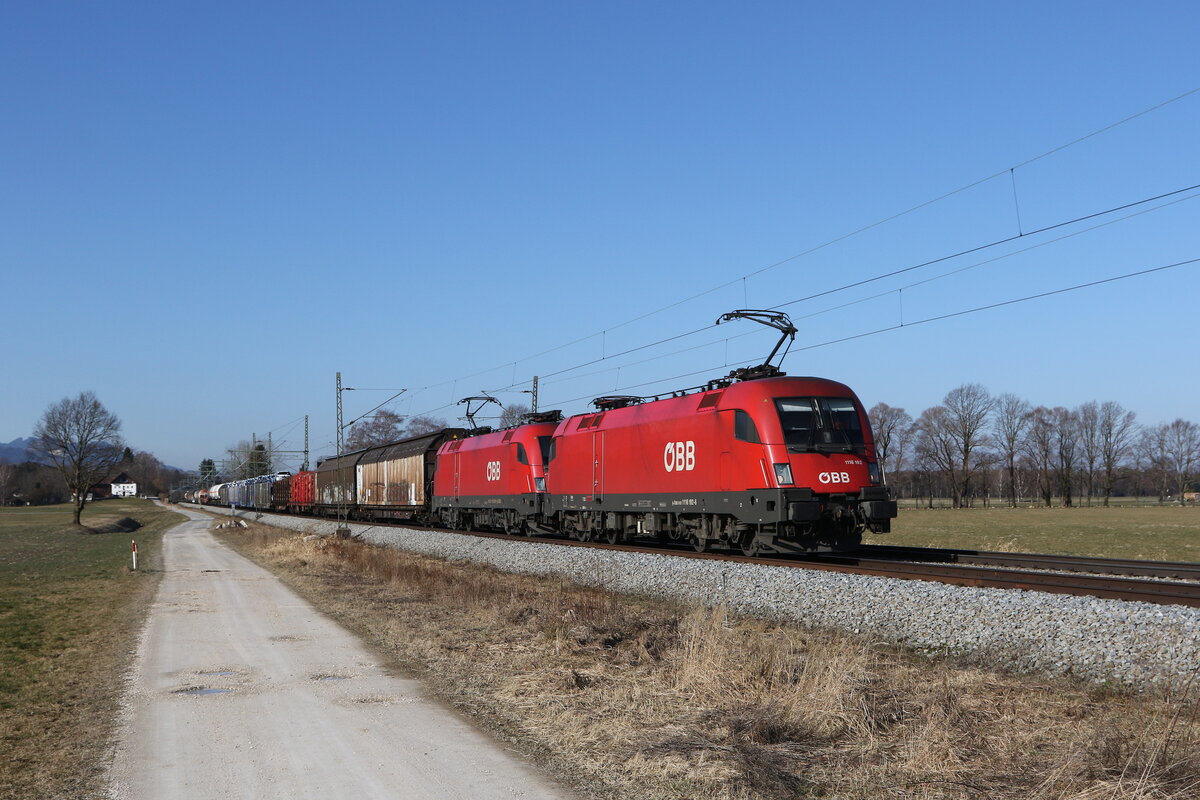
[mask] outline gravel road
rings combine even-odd
[[[207,532],[211,517],[184,511],[192,520],[164,535],[165,574],[144,633],[126,695],[109,784],[109,797],[119,800],[161,800],[165,798],[356,798],[570,798],[570,791],[555,786],[519,758],[425,695],[417,682],[391,675],[352,636],[325,618],[268,573],[219,543]]]

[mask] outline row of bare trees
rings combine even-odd
[[[448,426],[446,420],[427,416],[415,416],[407,417],[383,408],[369,417],[351,426],[347,432],[345,447],[347,452],[397,441],[409,437],[440,430]]]
[[[1134,413],[1113,401],[1085,403],[1076,408],[1036,406],[1013,394],[992,395],[984,386],[972,382],[949,391],[940,405],[924,410],[915,421],[905,410],[880,403],[869,410],[882,469],[892,487],[909,496],[948,496],[954,508],[972,505],[980,498],[1003,497],[1013,506],[1025,498],[1036,498],[1049,507],[1057,497],[1066,506],[1100,499],[1106,506],[1115,493],[1157,496],[1163,503],[1169,498],[1182,502],[1200,473],[1200,425],[1181,419],[1154,426],[1139,426]]]

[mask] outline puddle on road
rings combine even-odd
[[[317,673],[310,678],[315,681],[337,681],[348,680],[350,676],[334,674]]]
[[[232,692],[232,689],[212,688],[197,686],[175,690],[172,694],[187,695],[208,695],[228,693]]]
[[[240,674],[235,671],[202,671],[195,674],[202,676],[235,676]]]

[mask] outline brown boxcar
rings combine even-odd
[[[293,476],[288,476],[275,481],[270,487],[270,506],[273,511],[288,511],[290,494],[290,485],[293,480]]]
[[[450,428],[367,449],[356,462],[357,509],[359,516],[367,518],[410,518],[427,514],[430,504],[438,448],[446,441],[464,436],[467,431],[457,428]]]
[[[330,458],[320,463],[315,471],[315,505],[319,513],[327,515],[336,514],[339,503],[343,503],[349,508],[355,505],[355,468],[359,459],[368,451],[360,450],[354,452]]]

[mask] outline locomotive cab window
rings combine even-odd
[[[740,409],[735,410],[734,433],[737,440],[753,443],[762,443],[753,420],[747,412]]]
[[[518,442],[516,445],[516,459],[519,464],[528,465],[529,463],[526,450],[523,444]]]
[[[853,400],[846,398],[815,397],[811,398],[777,398],[776,403],[784,435],[785,443],[792,451],[848,452],[865,453],[864,437],[859,415]]]
[[[543,466],[548,466],[555,456],[555,444],[552,436],[540,436],[538,439],[542,454],[543,460]]]

